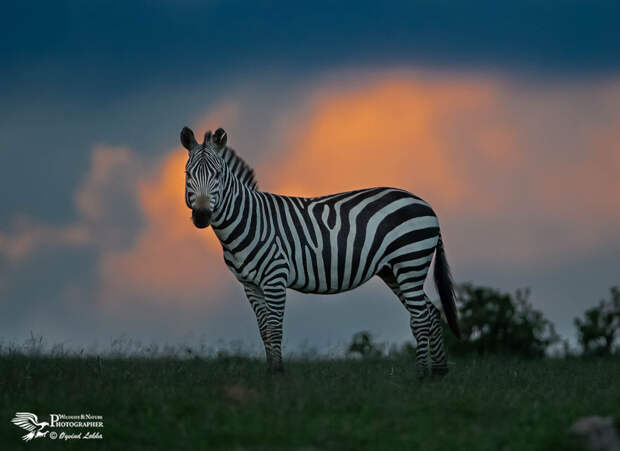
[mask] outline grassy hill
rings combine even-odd
[[[577,445],[567,434],[567,429],[580,416],[598,414],[620,416],[620,358],[584,360],[580,359],[519,361],[499,358],[456,359],[449,375],[440,380],[417,380],[413,361],[404,357],[360,360],[289,360],[285,375],[268,376],[263,361],[238,357],[205,359],[150,358],[38,357],[10,354],[0,357],[0,449],[71,449],[166,450],[170,449],[307,450],[389,450],[412,449],[437,450],[498,450],[575,449]],[[44,421],[52,413],[76,414],[85,412],[104,416],[103,440],[98,441],[75,440],[61,443],[43,437],[24,444],[20,438],[22,431],[10,422],[16,411],[34,412]]]

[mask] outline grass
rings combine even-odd
[[[577,418],[588,415],[612,415],[620,419],[620,358],[520,361],[495,358],[458,358],[449,375],[440,380],[417,380],[413,362],[405,357],[359,360],[289,360],[285,375],[268,376],[261,360],[237,357],[203,358],[109,358],[58,356],[29,356],[10,352],[0,357],[0,448],[4,450],[23,449],[70,449],[155,450],[159,449],[344,450],[499,450],[574,449],[575,444],[566,431]],[[21,431],[9,421],[17,410],[37,413],[40,420],[48,419],[50,413],[88,413],[104,415],[103,440],[97,442],[80,440],[61,442],[41,438],[26,444],[20,441]]]

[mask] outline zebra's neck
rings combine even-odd
[[[230,170],[227,170],[222,180],[220,201],[214,211],[211,223],[213,229],[225,250],[231,250],[235,243],[233,234],[242,222],[248,226],[252,226],[252,223],[258,214],[264,193],[250,187],[245,183],[234,175]]]

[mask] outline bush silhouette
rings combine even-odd
[[[584,354],[589,355],[611,355],[614,351],[614,346],[617,338],[620,338],[620,290],[617,286],[610,289],[611,295],[611,299],[608,301],[604,299],[600,301],[599,305],[586,311],[583,319],[575,318],[574,323],[578,331],[578,339]]]
[[[529,289],[517,290],[514,296],[492,288],[474,286],[470,284],[462,284],[458,288],[459,321],[462,333],[462,340],[458,341],[446,333],[447,345],[449,350],[455,353],[501,354],[516,355],[523,357],[543,357],[548,347],[559,340],[552,323],[545,318],[541,312],[534,309],[529,301]]]

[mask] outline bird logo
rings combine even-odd
[[[43,422],[39,422],[37,415],[27,412],[17,412],[15,416],[11,421],[11,422],[29,432],[21,437],[25,441],[29,441],[35,438],[45,437],[49,431],[42,432],[44,431],[42,430],[50,424],[44,421]]]

